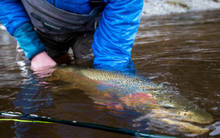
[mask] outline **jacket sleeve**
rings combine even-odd
[[[140,21],[141,14],[143,6],[143,0],[109,0],[104,10],[98,27],[96,30],[92,47],[95,56],[94,61],[94,68],[123,71],[133,67],[133,64],[131,60],[131,52],[133,44],[135,40],[138,28]]]
[[[29,19],[20,0],[0,0],[0,19],[1,23],[5,26],[10,34],[13,35],[14,31],[20,26],[26,22],[30,21],[29,20]]]
[[[34,30],[32,25],[31,24],[28,16],[21,2],[21,0],[0,0],[0,21],[7,29],[10,34],[16,38],[20,46],[23,50],[27,58],[30,59],[37,54],[45,50],[45,48],[43,44],[41,42],[37,34]]]

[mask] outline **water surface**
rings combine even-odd
[[[220,36],[220,11],[196,12],[174,15],[143,18],[139,30],[132,54],[133,59],[137,73],[149,79],[156,84],[163,84],[180,94],[207,111],[214,117],[213,127],[218,129],[202,136],[205,137],[219,137],[220,117]],[[33,113],[41,115],[49,116],[60,119],[73,120],[95,123],[144,131],[148,130],[148,126],[146,121],[138,122],[133,121],[142,115],[134,111],[115,111],[96,104],[84,91],[77,89],[67,90],[61,82],[51,82],[48,84],[42,80],[35,77],[28,68],[29,63],[21,57],[21,52],[17,52],[16,47],[16,42],[7,35],[5,31],[1,30],[0,33],[0,111],[17,111],[25,113]],[[67,137],[129,137],[127,136],[83,128],[79,128],[55,124],[32,124],[8,122],[0,122],[0,131],[1,137]],[[172,132],[167,131],[165,135],[172,135]],[[161,134],[160,130],[153,133]],[[183,133],[177,136],[184,136]]]

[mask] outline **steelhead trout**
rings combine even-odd
[[[167,130],[175,134],[180,134],[200,135],[208,132],[210,130],[208,128],[204,127],[204,125],[212,123],[213,119],[211,115],[194,104],[182,96],[165,88],[161,85],[157,85],[139,76],[126,75],[118,73],[104,71],[100,70],[92,69],[85,69],[70,67],[63,68],[57,68],[49,78],[48,77],[49,81],[59,81],[66,82],[70,86],[76,88],[81,89],[93,99],[95,103],[122,110],[125,109],[131,109],[144,114],[139,118],[135,121],[141,121],[145,119],[149,119],[149,125],[150,130],[155,130],[166,133]]]

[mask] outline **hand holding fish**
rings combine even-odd
[[[37,76],[41,78],[44,77],[48,76],[49,75],[55,70],[52,68],[56,66],[56,62],[50,57],[48,56],[46,52],[41,52],[41,53],[35,56],[31,61],[31,70],[33,70]]]

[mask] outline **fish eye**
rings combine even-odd
[[[159,106],[166,109],[177,109],[172,105],[161,105],[163,106]]]

